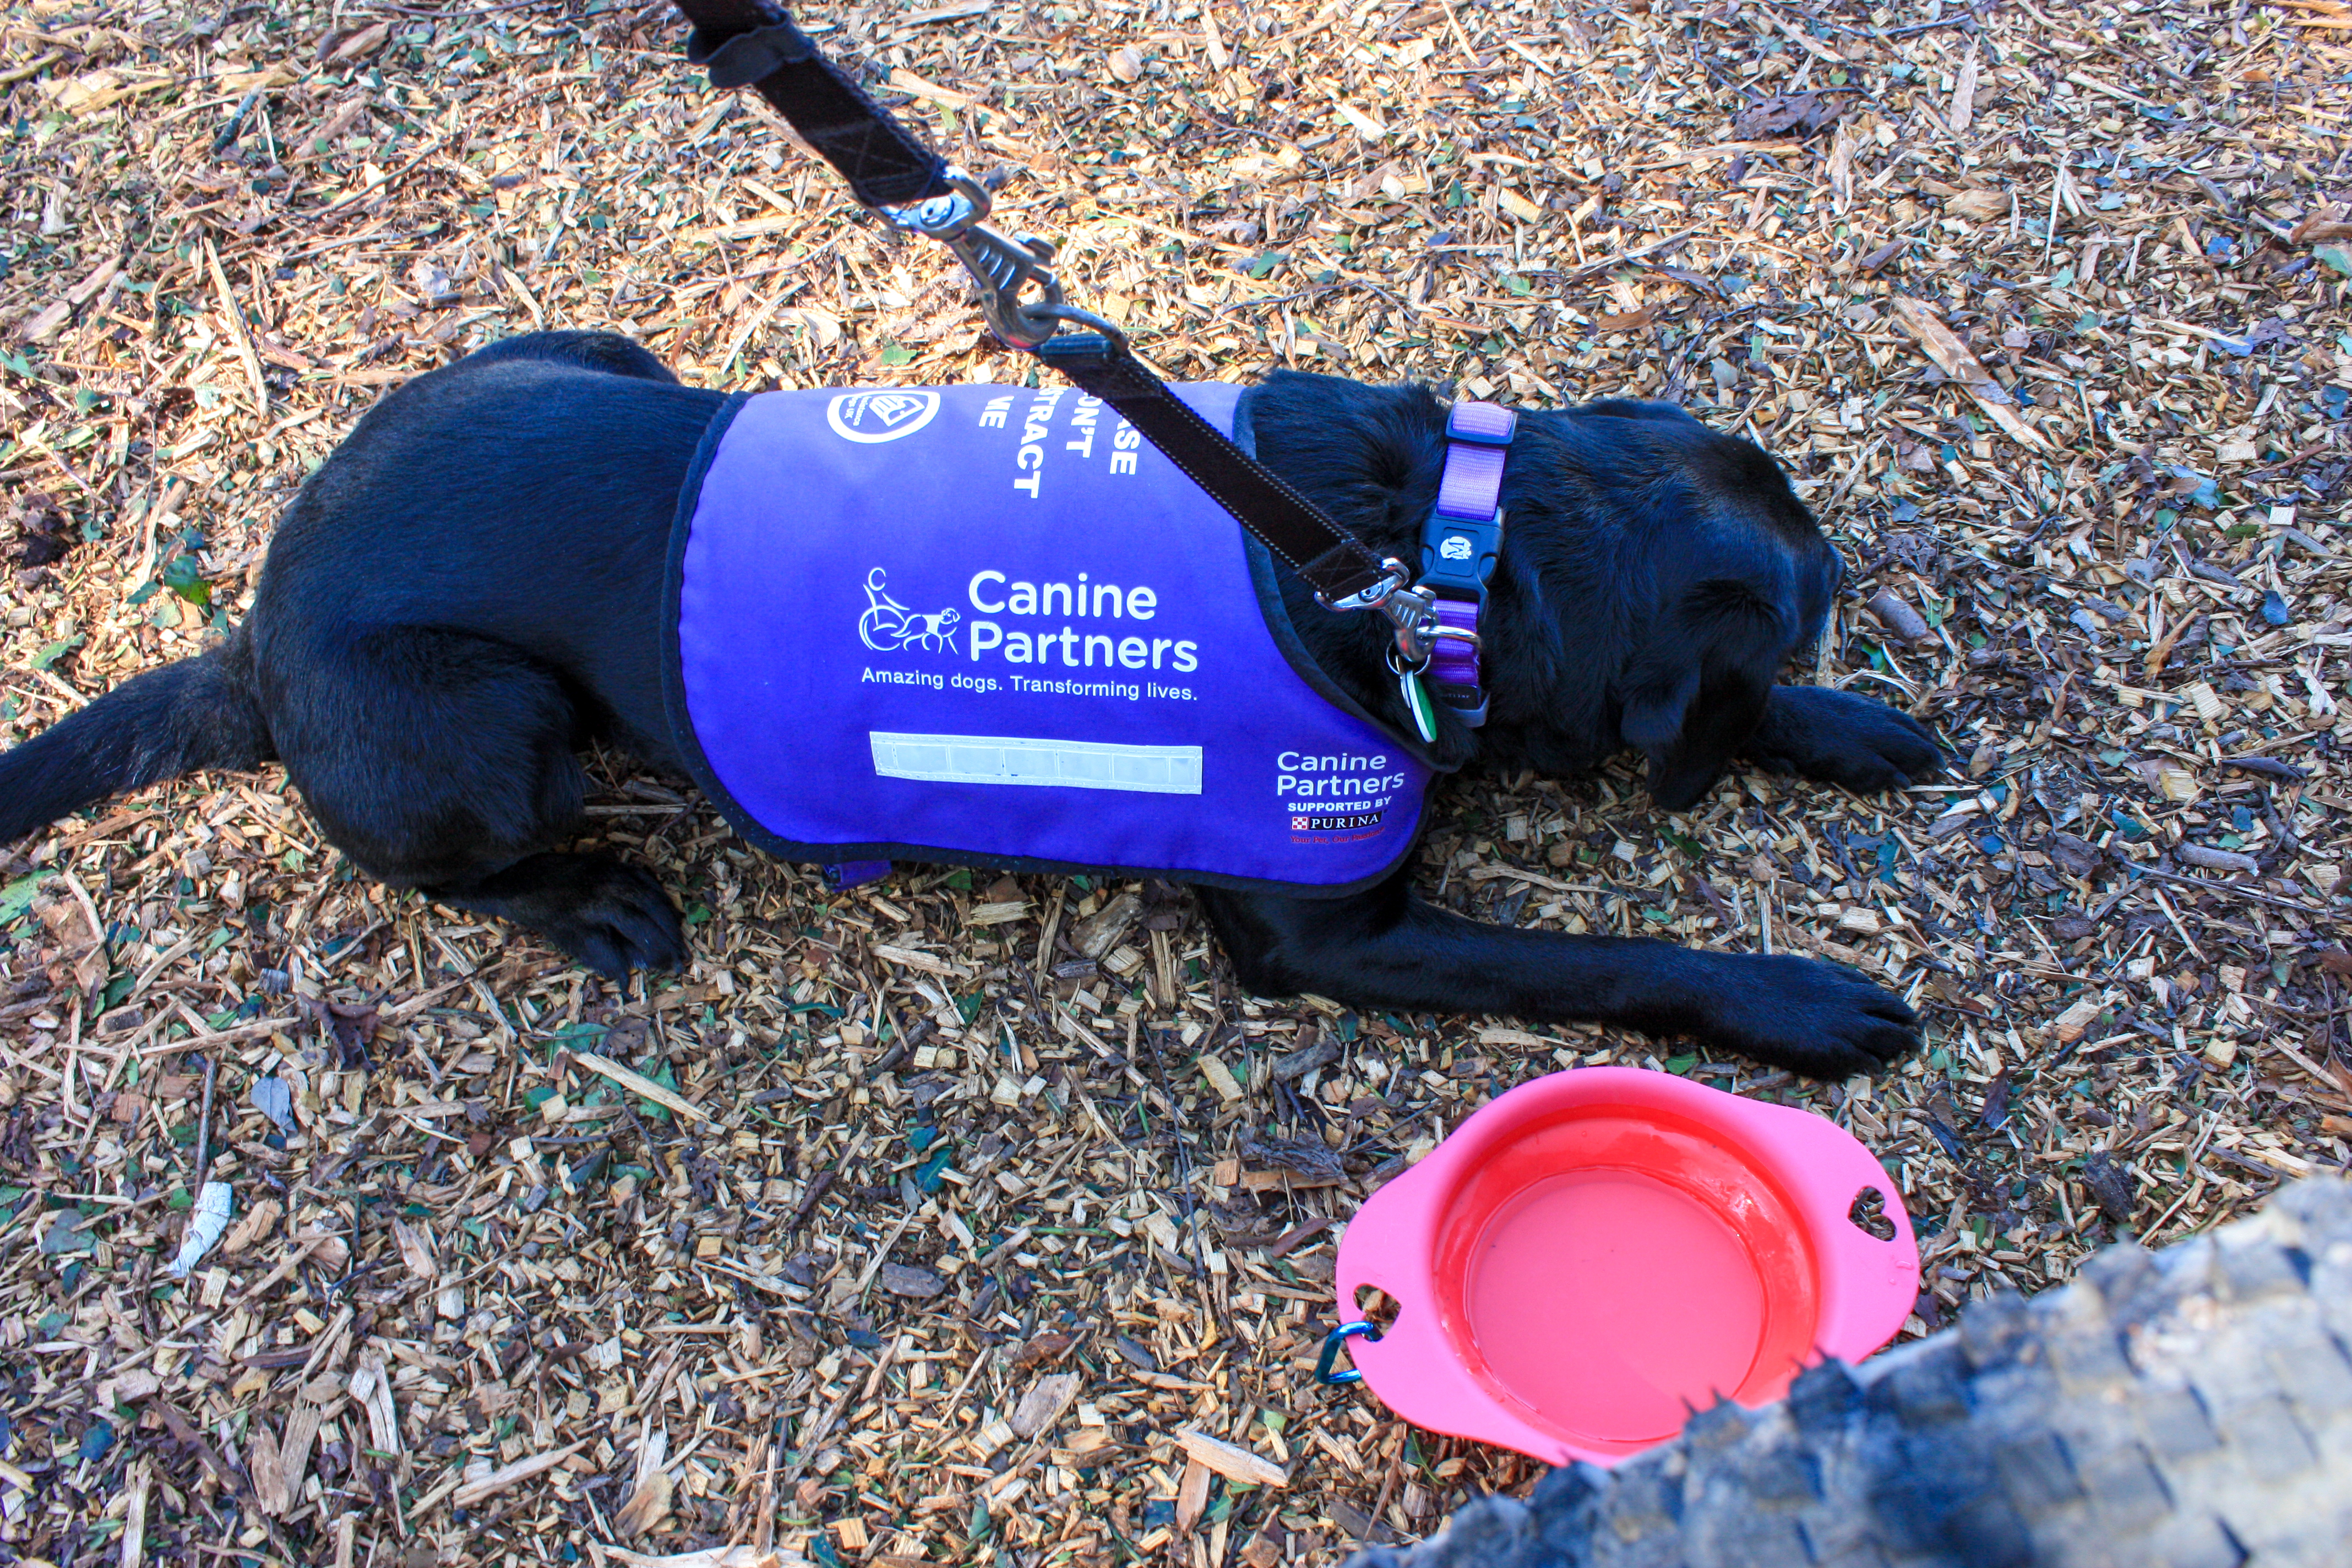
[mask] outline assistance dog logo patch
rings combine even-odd
[[[853,443],[872,444],[898,439],[920,430],[933,419],[941,405],[937,391],[921,389],[853,392],[837,395],[827,404],[826,418],[834,433]]]
[[[933,615],[918,614],[891,597],[886,590],[886,570],[877,566],[869,573],[864,584],[868,605],[858,623],[860,638],[868,648],[886,653],[915,648],[932,652],[955,650],[960,612],[951,606]]]

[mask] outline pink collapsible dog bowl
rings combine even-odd
[[[1474,1114],[1418,1164],[1371,1195],[1346,1230],[1336,1267],[1342,1318],[1352,1318],[1363,1287],[1376,1287],[1397,1303],[1391,1327],[1343,1322],[1326,1348],[1324,1372],[1343,1338],[1365,1383],[1400,1416],[1427,1429],[1494,1443],[1555,1464],[1582,1459],[1608,1466],[1675,1436],[1691,1414],[1727,1398],[1752,1407],[1780,1398],[1800,1369],[1828,1355],[1856,1363],[1885,1343],[1916,1304],[1917,1247],[1890,1177],[1866,1148],[1830,1121],[1805,1111],[1739,1098],[1661,1072],[1598,1066],[1549,1075],[1507,1092]],[[1865,1193],[1876,1192],[1892,1238],[1876,1238],[1854,1215]]]

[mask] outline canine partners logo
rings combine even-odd
[[[919,389],[845,393],[831,399],[825,416],[834,433],[854,443],[871,444],[890,441],[913,434],[929,423],[938,412],[941,403],[938,392]]]
[[[914,648],[933,652],[954,650],[960,613],[952,606],[932,615],[916,614],[892,598],[885,590],[886,574],[879,566],[869,573],[864,585],[869,605],[858,621],[861,639],[869,648],[885,653]]]

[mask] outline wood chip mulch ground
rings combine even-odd
[[[969,4],[809,9],[827,46],[977,171],[1004,171],[1011,217],[1060,239],[1073,297],[1124,319],[1171,374],[1244,378],[1276,364],[1438,382],[1541,407],[1613,393],[1676,399],[1780,455],[1854,568],[1811,680],[1864,689],[1933,720],[1959,759],[1949,779],[1882,799],[1735,777],[1686,816],[1654,813],[1637,776],[1469,779],[1445,795],[1424,881],[1449,906],[1526,926],[1831,954],[1887,977],[1932,1020],[1929,1048],[1875,1083],[1815,1086],[1664,1041],[1503,1020],[1433,1020],[1240,994],[1180,889],[909,868],[851,895],[745,850],[691,793],[612,768],[592,809],[600,837],[659,867],[694,921],[695,966],[618,994],[520,936],[370,885],[329,851],[278,774],[205,777],[113,802],[0,853],[0,1562],[402,1564],[803,1559],[828,1564],[1315,1563],[1431,1530],[1466,1495],[1531,1483],[1531,1460],[1405,1428],[1365,1392],[1312,1386],[1337,1238],[1360,1200],[1503,1088],[1573,1062],[1644,1063],[1834,1116],[1883,1155],[1925,1236],[1916,1333],[1990,1288],[2042,1289],[2119,1230],[2170,1241],[2352,1152],[2347,915],[2352,217],[2352,8],[2336,0],[1514,4],[1412,0]],[[982,341],[950,259],[866,221],[754,100],[708,91],[662,5],[16,3],[0,18],[0,479],[6,483],[0,728],[17,740],[237,618],[276,512],[381,387],[538,324],[625,330],[702,385],[1014,379],[1024,367]],[[183,1279],[173,1269],[206,1182],[227,1189],[226,1231]]]

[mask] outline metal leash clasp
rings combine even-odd
[[[1340,613],[1369,609],[1381,611],[1392,624],[1396,650],[1406,665],[1417,669],[1428,662],[1435,637],[1444,634],[1435,616],[1435,595],[1431,590],[1413,586],[1411,573],[1402,562],[1392,556],[1382,560],[1383,579],[1359,592],[1335,600],[1316,595],[1325,608]]]
[[[904,206],[877,209],[896,227],[945,243],[980,286],[982,311],[992,331],[1010,345],[1030,351],[1054,336],[1067,310],[1062,289],[1050,268],[1055,253],[1053,243],[1034,235],[1009,236],[982,223],[992,208],[987,188],[960,168],[946,172],[951,193]],[[1034,284],[1035,301],[1024,302],[1023,296]]]

